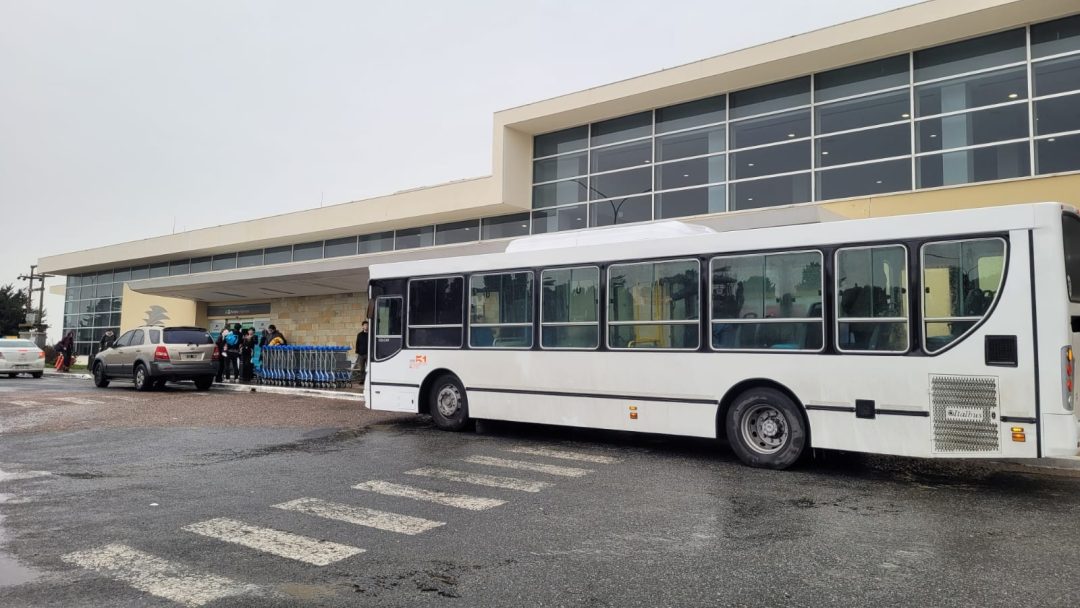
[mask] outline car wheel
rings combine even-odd
[[[133,375],[133,380],[134,386],[137,391],[148,391],[153,387],[153,383],[144,364],[136,364]]]
[[[432,386],[429,394],[430,404],[429,410],[436,426],[443,430],[454,431],[464,430],[469,426],[468,406],[466,392],[462,384],[455,375],[445,374],[436,379]]]
[[[205,376],[194,379],[194,381],[197,391],[205,391],[209,390],[212,385],[214,381],[214,376]]]
[[[804,452],[807,444],[807,435],[802,414],[798,406],[782,392],[769,388],[759,388],[749,390],[740,395],[728,410],[726,420],[726,432],[730,445],[742,462],[753,467],[776,469],[785,469],[797,462]]]
[[[9,373],[8,376],[10,378],[16,378],[18,374],[16,373]]]
[[[34,372],[31,374],[33,378],[38,379],[42,378],[43,376],[43,372]]]
[[[104,370],[104,365],[98,361],[93,368],[93,377],[95,386],[99,388],[105,388],[109,386],[110,382]]]
[[[158,390],[162,389],[165,387],[167,380],[163,378],[159,379],[154,379],[152,382],[153,389]]]

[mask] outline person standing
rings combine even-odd
[[[253,359],[258,343],[254,328],[249,328],[244,335],[240,345],[240,378],[242,382],[249,383],[253,378],[254,372]]]
[[[227,359],[227,364],[225,372],[225,379],[235,381],[239,381],[239,362],[242,338],[242,329],[240,324],[236,323],[226,338],[225,344]]]
[[[114,333],[110,328],[104,334],[99,342],[99,352],[104,351],[110,348],[115,343],[116,337]]]
[[[280,331],[278,331],[275,325],[269,325],[268,328],[270,335],[267,345],[272,346],[288,345],[288,342]]]
[[[368,330],[369,325],[367,321],[363,321],[361,325],[361,329],[356,338],[355,350],[357,358],[354,367],[358,379],[361,384],[364,382],[366,375],[366,367],[368,356],[368,341],[369,337]]]
[[[56,346],[56,350],[61,362],[59,367],[59,371],[68,372],[71,365],[72,365],[75,354],[75,331],[69,331]]]
[[[219,355],[219,364],[216,378],[216,382],[221,383],[225,372],[227,363],[226,344],[226,338],[231,332],[228,326],[224,326],[215,342]]]

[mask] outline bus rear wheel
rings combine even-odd
[[[805,451],[807,440],[806,428],[799,407],[786,395],[778,390],[770,388],[755,388],[742,393],[729,408],[726,417],[726,432],[730,445],[742,462],[752,467],[776,469],[785,469],[796,463]]]
[[[456,376],[449,374],[444,374],[436,379],[432,384],[429,394],[429,410],[435,425],[441,429],[451,431],[461,431],[466,429],[469,424],[467,396],[463,386]]]

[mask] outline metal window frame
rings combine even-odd
[[[825,333],[826,324],[825,295],[825,280],[824,253],[822,249],[808,249],[788,250],[772,252],[768,251],[756,253],[731,255],[716,255],[709,258],[708,271],[708,327],[710,328],[708,346],[711,352],[735,352],[739,351],[776,353],[778,349],[764,348],[717,348],[712,341],[712,327],[717,324],[783,323],[816,322],[820,323],[822,335],[822,346],[818,349],[783,349],[789,353],[820,353],[825,351],[827,341]],[[822,316],[818,318],[778,317],[747,319],[717,319],[713,317],[713,293],[714,265],[719,260],[761,257],[763,262],[763,270],[769,256],[803,255],[808,253],[817,254],[822,267],[820,288],[822,308]]]
[[[599,265],[582,265],[580,266],[543,268],[540,274],[540,303],[539,308],[540,346],[541,350],[562,350],[595,351],[600,347],[600,326],[602,274]],[[597,293],[596,310],[596,322],[544,322],[544,277],[546,273],[551,272],[581,270],[586,269],[596,269],[596,289]],[[548,347],[544,345],[543,330],[545,326],[553,327],[566,326],[595,326],[597,335],[596,345],[592,347],[574,347],[554,346]]]
[[[621,352],[625,351],[632,352],[695,352],[700,350],[702,337],[701,333],[701,321],[703,317],[701,309],[701,259],[694,257],[679,257],[679,258],[625,262],[611,264],[606,267],[606,279],[605,284],[608,296],[608,307],[604,325],[605,345],[608,350]],[[697,291],[698,319],[684,320],[663,319],[639,321],[611,321],[612,270],[621,267],[666,264],[679,262],[694,262],[697,273]],[[645,348],[613,347],[611,343],[611,335],[610,328],[614,326],[642,326],[645,325],[698,325],[697,344],[694,348],[663,348],[659,347]],[[653,283],[655,285],[655,277]]]
[[[911,351],[911,296],[909,288],[910,282],[909,248],[902,243],[885,244],[850,247],[843,247],[836,249],[833,255],[833,296],[836,303],[833,326],[836,338],[836,347],[839,352],[847,354],[905,354]],[[903,287],[907,313],[906,317],[841,317],[839,306],[840,298],[840,254],[844,252],[898,248],[903,251],[904,271],[906,281]],[[841,347],[839,339],[839,327],[841,322],[845,323],[896,322],[903,322],[905,329],[905,346],[903,350],[869,350],[847,349]]]
[[[411,328],[423,329],[450,328],[456,327],[461,328],[464,334],[464,317],[461,324],[435,324],[413,325],[411,319],[411,305],[405,310],[404,343],[407,348],[412,348],[447,350],[457,350],[462,348],[464,341],[463,337],[457,346],[438,346],[418,345],[414,346],[411,342]],[[406,283],[406,294],[411,301],[411,287],[414,282],[427,281],[437,281],[441,279],[452,279],[457,278],[463,280],[462,299],[462,316],[466,314],[464,306],[465,291],[464,286],[464,274],[451,274],[417,278],[410,278]]]
[[[468,305],[465,311],[467,326],[466,331],[468,335],[467,342],[470,349],[495,350],[532,350],[535,342],[534,331],[529,332],[529,344],[525,346],[475,346],[472,341],[472,327],[535,327],[536,321],[533,308],[534,304],[534,276],[535,272],[531,269],[519,269],[517,270],[485,272],[470,274],[465,297]],[[531,322],[505,323],[473,323],[473,305],[472,282],[474,278],[503,275],[513,275],[515,274],[526,274],[528,278],[528,310],[531,318]]]
[[[920,308],[922,316],[921,346],[927,354],[932,355],[945,351],[952,346],[965,340],[995,308],[1000,299],[1004,281],[1011,258],[1008,240],[1001,237],[975,237],[977,238],[937,240],[921,243],[919,254],[920,268],[919,284],[920,288]],[[1002,269],[994,298],[987,307],[987,314],[976,317],[965,316],[949,317],[931,317],[926,314],[926,248],[930,246],[957,243],[970,243],[982,241],[999,241],[1002,245]],[[970,328],[947,344],[936,350],[931,350],[927,345],[927,324],[933,322],[951,322],[954,321],[975,322]]]

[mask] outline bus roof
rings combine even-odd
[[[505,252],[381,264],[370,266],[370,279],[435,275],[544,266],[597,263],[636,259],[717,253],[824,246],[836,244],[907,240],[1033,228],[1052,221],[1060,223],[1061,203],[1028,203],[952,211],[933,212],[864,219],[856,219],[718,232],[703,226],[695,226],[681,222],[669,221],[523,237],[510,242]]]

